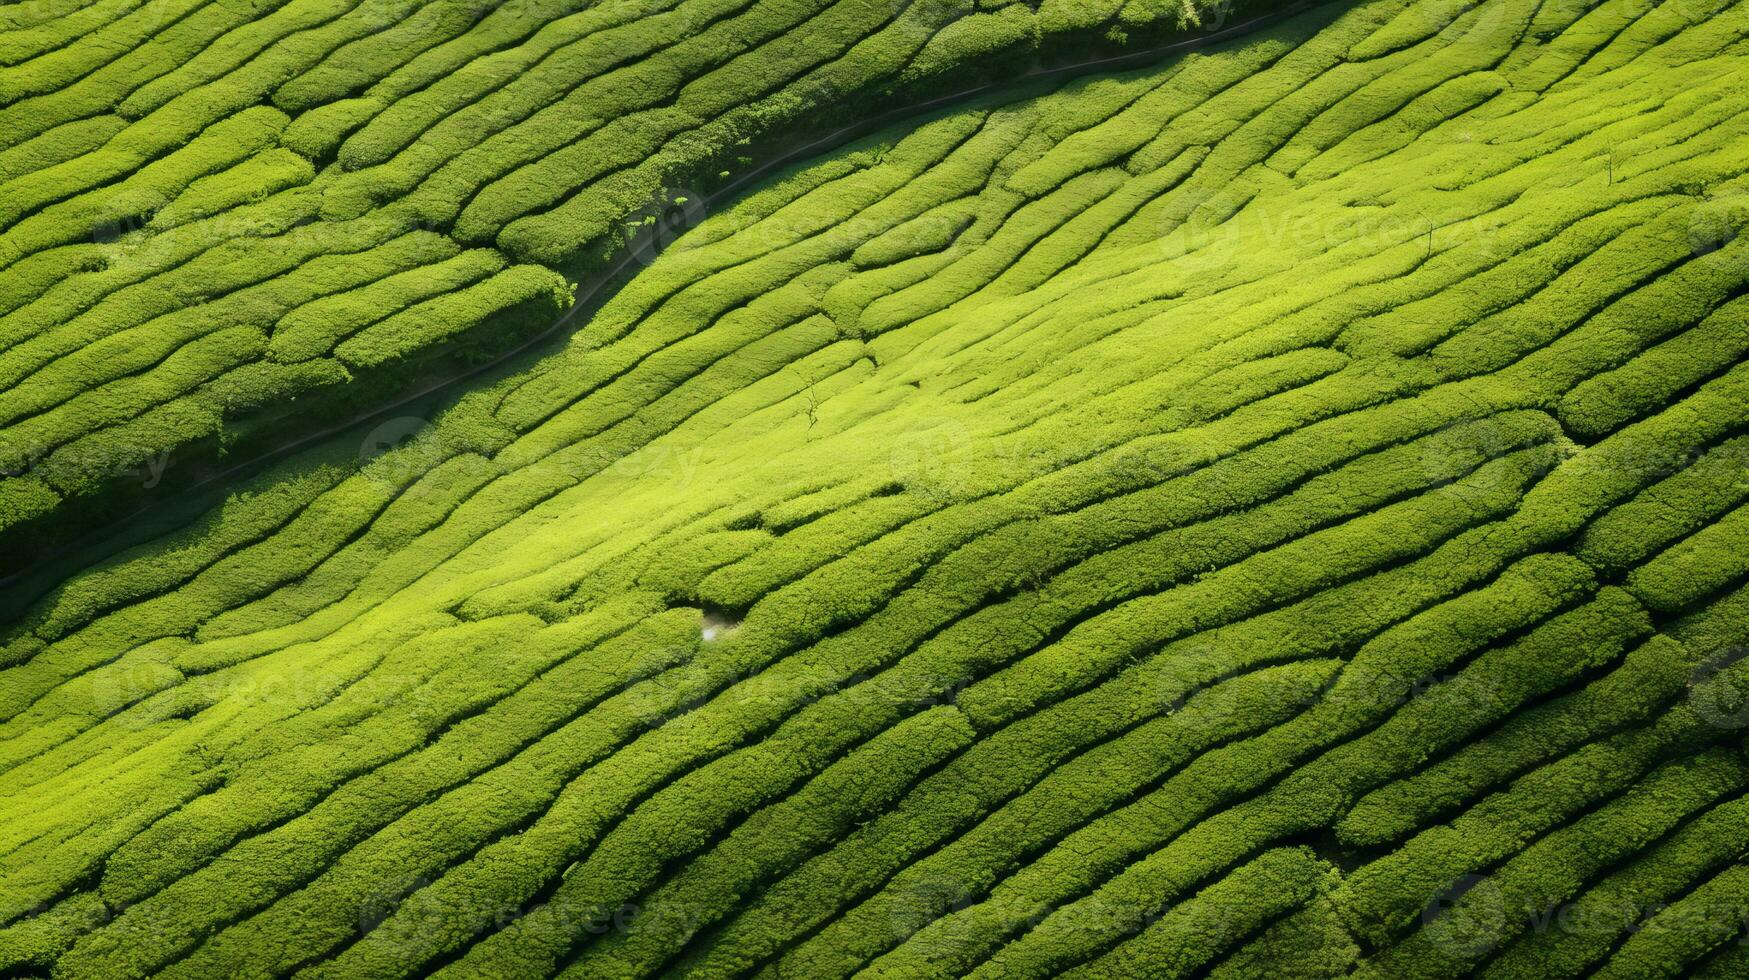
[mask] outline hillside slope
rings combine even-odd
[[[49,1],[0,9],[0,546],[13,551],[130,508],[170,465],[201,467],[239,444],[251,451],[378,404],[544,331],[568,310],[577,280],[603,277],[607,259],[667,210],[688,211],[686,187],[708,188],[752,167],[749,140],[782,141],[906,100],[1079,47],[1107,52],[1197,25],[1205,12],[1198,3],[928,0],[506,0],[275,0],[246,4],[192,0],[123,0],[75,9]]]
[[[685,235],[596,314],[566,350],[464,398],[429,424],[409,418],[366,440],[407,443],[360,464],[357,442],[336,443],[282,465],[191,526],[71,578],[4,633],[0,678],[0,969],[65,977],[172,976],[1179,976],[1649,976],[1743,971],[1749,719],[1749,240],[1749,6],[1374,0],[1315,12],[1220,48],[1025,100],[957,106],[787,174]]]

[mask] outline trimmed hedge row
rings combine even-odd
[[[279,243],[258,243],[245,205],[280,192],[293,192],[299,218],[328,230],[368,222],[386,229],[444,228],[465,244],[492,245],[506,226],[526,217],[551,244],[524,250],[504,239],[510,256],[559,265],[624,241],[617,222],[642,211],[662,183],[694,179],[740,143],[807,125],[827,104],[901,83],[900,68],[940,29],[994,39],[937,57],[943,85],[980,59],[1008,59],[1045,43],[1038,30],[994,27],[1038,20],[1016,6],[990,21],[959,5],[686,0],[656,7],[622,2],[584,11],[537,1],[501,6],[461,0],[423,7],[402,3],[296,0],[261,11],[156,2],[98,18],[80,45],[16,36],[15,62],[0,65],[0,118],[13,120],[0,152],[38,162],[0,185],[0,267],[17,265],[32,284],[8,305],[44,299],[66,280],[91,290],[91,298],[40,305],[30,312],[38,342],[0,380],[34,388],[42,371],[87,375],[64,341],[117,343],[125,327],[84,318],[70,333],[61,331],[117,286],[116,277],[93,279],[111,237],[148,250],[179,224],[214,217],[199,251],[243,251],[250,266],[275,267]],[[219,442],[240,427],[210,404],[175,404],[151,420],[105,436],[71,462],[98,469],[89,479],[28,478],[4,491],[0,529],[35,526],[65,497],[128,496],[117,474],[138,460],[119,446],[147,439],[150,453]],[[489,291],[499,320],[552,318],[543,296],[567,297],[530,267],[446,306],[423,309],[341,353],[348,366],[374,366],[448,348],[484,318],[469,307]],[[306,392],[360,385],[337,371],[253,368],[242,376],[262,395],[240,412],[272,411]],[[175,297],[160,313],[195,315],[212,293],[199,278],[164,273],[157,295]],[[202,355],[191,352],[141,380],[171,399],[188,395]],[[20,453],[45,454],[64,442],[65,427],[49,432],[8,432]],[[258,344],[231,345],[203,379],[263,359]],[[112,428],[140,413],[137,407],[79,413],[85,425]],[[275,122],[267,143],[239,141],[230,131],[257,117]],[[351,252],[343,233],[314,240],[327,256]],[[128,124],[92,129],[86,118],[113,108]],[[41,30],[73,30],[83,13]],[[320,345],[291,343],[302,360]],[[376,382],[393,383],[394,372],[372,372]],[[435,317],[436,329],[408,329]]]
[[[932,976],[1313,971],[1445,974],[1546,963],[1567,973],[1706,962],[1729,938],[1683,931],[1690,910],[1732,905],[1745,626],[1736,448],[1749,416],[1730,323],[1744,272],[1713,222],[1745,159],[1737,11],[1685,27],[1675,12],[1389,2],[1302,17],[1249,43],[1021,102],[1003,94],[857,145],[767,186],[674,243],[559,354],[503,372],[435,417],[348,436],[254,484],[219,513],[65,584],[8,629],[0,655],[0,931],[7,969],[81,974],[648,975],[663,972]],[[87,464],[108,441],[216,430],[228,404],[263,412],[338,370],[406,372],[462,322],[456,303],[563,303],[555,275],[438,232],[472,207],[507,208],[492,157],[519,141],[556,210],[519,226],[533,242],[673,163],[711,152],[668,128],[741,92],[790,119],[821,98],[804,73],[932,79],[943,58],[1019,40],[1029,22],[1098,27],[1172,15],[1165,6],[619,5],[509,17],[448,3],[408,14],[434,33],[367,35],[382,7],[295,0],[123,102],[153,115],[112,135],[50,122],[7,160],[67,161],[96,135],[157,167],[240,98],[313,108],[238,162],[156,171],[176,193],[140,230],[26,257],[0,326],[0,362],[43,381],[0,393],[0,405]],[[1548,903],[1676,900],[1659,926],[1570,940],[1537,931]],[[680,100],[646,114],[590,122],[587,81],[543,72],[590,59]],[[551,95],[498,118],[444,101],[494,91],[524,61]],[[66,391],[50,364],[109,337],[101,370],[120,372],[93,391]],[[46,195],[9,230],[57,241],[87,198]],[[656,158],[619,165],[604,142],[644,125]],[[560,132],[584,137],[563,168],[537,162]],[[746,102],[704,123],[745,134]],[[79,437],[74,408],[118,421]],[[844,50],[833,17],[872,26]],[[744,27],[742,60],[708,44]],[[187,317],[196,296],[227,319]]]

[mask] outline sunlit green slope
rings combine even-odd
[[[88,4],[38,0],[0,6],[0,547],[21,548],[130,509],[170,464],[198,468],[237,444],[252,452],[453,373],[457,361],[506,350],[548,327],[569,308],[576,279],[595,285],[629,233],[681,197],[670,186],[705,188],[748,172],[754,149],[852,122],[882,105],[938,95],[1041,55],[1055,60],[1148,45],[1209,15],[1202,0],[601,0],[105,0]]]
[[[462,399],[425,428],[400,419],[363,440],[421,434],[361,465],[356,437],[283,464],[189,527],[69,579],[6,632],[0,664],[0,954],[7,969],[58,976],[983,976],[1576,976],[1742,975],[1749,844],[1749,663],[1749,240],[1749,6],[1377,0],[1314,13],[1221,48],[1021,101],[960,106],[789,173],[682,237],[552,356]]]

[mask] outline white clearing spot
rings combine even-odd
[[[741,621],[720,610],[705,609],[702,616],[701,635],[704,642],[712,642],[726,637],[740,628]]]

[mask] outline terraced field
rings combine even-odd
[[[199,0],[31,0],[0,12],[0,420],[0,544],[24,549],[64,526],[120,513],[178,456],[184,465],[305,432],[313,416],[345,417],[545,329],[570,306],[575,279],[598,280],[604,259],[627,244],[646,244],[657,215],[688,203],[667,185],[721,183],[754,161],[740,152],[750,141],[796,133],[843,102],[879,102],[960,83],[1030,55],[1088,44],[1109,21],[1107,48],[1198,23],[1203,0],[1054,0],[1046,4],[960,0],[434,0],[262,0],[261,4]]]
[[[1721,0],[1372,0],[1334,3],[1150,65],[961,98],[771,176],[664,247],[551,353],[526,352],[476,379],[432,417],[378,419],[281,460],[190,520],[79,570],[10,579],[31,601],[0,634],[0,970],[15,976],[581,977],[1742,976],[1749,962],[1749,239],[1749,5]],[[537,52],[609,34],[610,3],[541,26],[438,2],[359,36],[333,8],[190,6],[142,47],[126,2],[89,5],[12,8],[0,132],[40,123],[0,157],[8,172],[8,434],[59,432],[50,461],[108,441],[161,453],[228,383],[281,410],[324,370],[338,389],[407,379],[368,371],[472,332],[517,334],[566,305],[579,260],[679,170],[715,158],[717,136],[675,137],[700,119],[791,122],[767,68],[715,76],[616,40],[600,50],[666,83],[611,84],[529,126],[481,92],[612,77],[584,60],[543,75]],[[891,67],[817,97],[857,113],[856,90],[1001,63],[1003,46],[1190,15],[1173,4],[1047,3],[901,10],[942,21]],[[795,58],[849,57],[873,4],[812,5],[733,5]],[[110,244],[69,244],[74,220],[114,220],[133,187],[178,187],[168,206]],[[283,233],[184,252],[181,235],[224,207],[285,222]],[[61,486],[33,467],[2,487],[18,524],[61,518]],[[741,29],[728,12],[676,35],[721,60]],[[709,76],[756,86],[693,108]],[[250,49],[267,24],[290,40]]]

